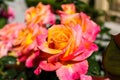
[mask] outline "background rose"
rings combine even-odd
[[[27,24],[41,24],[39,25],[48,24],[54,24],[55,22],[55,16],[52,12],[51,10],[51,6],[49,5],[45,5],[41,3],[40,3],[35,7],[31,7],[28,9],[27,10],[25,14],[26,15],[25,18]]]
[[[100,28],[96,23],[89,19],[91,18],[84,13],[82,11],[81,13],[77,13],[75,9],[75,5],[73,4],[66,4],[68,5],[64,4],[63,6],[62,4],[63,11],[58,11],[59,14],[61,19],[61,24],[68,25],[69,26],[73,26],[73,27],[77,25],[81,25],[80,26],[82,29],[82,36],[89,41],[94,42],[98,33],[99,33],[100,29]]]
[[[15,48],[14,46],[14,51],[16,51],[18,55],[18,58],[20,62],[26,61],[26,66],[28,67],[32,67],[34,63],[32,62],[32,58],[36,58],[37,55],[39,55],[37,52],[38,49],[37,48],[36,36],[39,35],[48,33],[46,32],[48,31],[44,28],[38,25],[34,25],[34,27],[28,26],[20,31],[18,34],[18,37],[14,40],[14,44]]]
[[[24,28],[26,26],[22,23],[10,23],[12,24],[8,24],[3,27],[5,28],[0,29],[0,57],[6,56],[9,50],[10,52],[12,50],[13,42],[18,36],[17,34],[18,34],[20,30]]]

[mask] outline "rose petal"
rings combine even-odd
[[[74,80],[79,79],[79,75],[82,74],[86,74],[88,69],[88,63],[86,59],[85,61],[73,64],[64,65],[57,70],[56,73],[59,79],[62,80]]]
[[[51,54],[56,54],[62,52],[62,50],[57,50],[49,48],[47,42],[46,41],[47,35],[45,34],[46,35],[42,34],[40,35],[38,35],[37,38],[38,48],[44,52]]]
[[[49,48],[47,43],[46,41],[43,45],[37,47],[44,52],[51,54],[57,54],[62,52],[62,50],[53,49]]]
[[[37,51],[30,56],[28,58],[26,61],[25,65],[28,67],[33,67],[35,63],[34,64],[34,59],[35,61],[36,57],[39,57],[39,51]],[[36,63],[37,63],[37,62],[36,61]]]
[[[94,42],[98,33],[100,32],[100,28],[96,23],[89,19],[91,18],[84,13],[82,11],[80,14],[81,20],[81,24],[80,24],[84,33],[83,36],[85,38],[92,42]]]
[[[80,80],[93,80],[92,77],[87,75],[81,74],[80,76]]]
[[[82,36],[82,27],[81,29],[80,25],[77,25],[71,28],[74,30],[73,33],[75,37],[75,41],[76,39],[75,43],[76,41],[76,47],[80,46],[80,44]]]
[[[53,71],[57,69],[62,66],[62,64],[58,62],[54,63],[47,63],[47,61],[41,61],[39,67],[40,65],[40,68],[46,71]]]
[[[80,55],[79,52],[81,51],[77,50],[79,51],[72,54],[76,54],[73,56],[75,56],[73,60],[74,61],[81,61],[89,57],[93,52],[98,50],[98,48],[96,44],[89,42],[86,43],[89,45],[88,48],[82,49],[84,50]],[[78,54],[76,57],[77,52]],[[81,50],[81,49],[80,48],[80,50]]]
[[[34,71],[35,74],[38,75],[40,74],[41,70],[42,69],[38,66]]]
[[[75,5],[73,4],[65,4],[64,6],[64,4],[61,6],[65,13],[70,14],[72,14],[76,12],[75,7]]]

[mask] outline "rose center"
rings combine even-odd
[[[69,38],[69,34],[68,36],[65,32],[61,31],[55,31],[57,32],[53,32],[52,36],[49,42],[49,47],[55,49],[61,49],[65,48],[68,43]]]

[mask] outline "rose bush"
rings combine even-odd
[[[48,71],[52,71],[56,70],[57,76],[58,76],[60,80],[74,80],[82,77],[80,77],[80,76],[87,73],[88,68],[88,64],[86,60],[93,52],[97,50],[97,46],[93,43],[96,37],[96,36],[100,30],[99,26],[94,23],[88,16],[83,13],[75,13],[75,7],[73,4],[66,4],[68,5],[63,5],[64,12],[60,11],[61,20],[61,24],[59,25],[54,25],[50,28],[48,30],[48,35],[44,36],[41,35],[37,37],[39,48],[42,52],[41,51],[40,55],[42,58],[37,69],[36,68],[35,72],[37,75],[40,71],[40,69],[42,69]],[[63,72],[65,73],[60,73]],[[73,10],[74,12],[72,12]]]
[[[90,76],[86,75],[89,66],[88,63],[87,59],[93,52],[98,50],[97,46],[94,42],[98,33],[99,33],[100,29],[98,25],[90,19],[91,18],[84,13],[83,12],[79,13],[76,12],[74,4],[66,4],[62,5],[63,11],[59,10],[58,10],[56,15],[60,16],[60,19],[61,23],[59,24],[55,24],[55,15],[51,10],[51,9],[50,5],[44,5],[40,2],[36,7],[32,7],[27,10],[26,13],[25,19],[26,23],[25,27],[21,29],[15,29],[16,31],[19,30],[16,34],[17,34],[15,38],[11,40],[12,39],[7,39],[13,41],[9,44],[11,44],[11,51],[12,51],[16,52],[18,61],[23,62],[25,62],[26,67],[31,68],[31,67],[35,67],[34,73],[38,75],[40,74],[42,70],[49,71],[56,71],[57,77],[61,80],[78,80],[76,79],[85,80],[90,80],[93,78]],[[10,33],[8,33],[1,37],[3,38],[6,35]],[[13,34],[9,36],[13,36]],[[13,30],[12,33],[14,33]]]

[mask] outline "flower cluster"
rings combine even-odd
[[[85,80],[90,80],[91,78],[90,76],[84,75],[87,73],[88,67],[88,63],[86,59],[90,56],[93,52],[98,50],[98,48],[96,44],[94,44],[96,37],[100,30],[100,27],[90,19],[91,18],[84,13],[83,12],[77,13],[75,9],[75,5],[73,4],[63,4],[62,7],[63,10],[58,10],[57,12],[58,14],[54,14],[51,9],[51,5],[45,5],[41,3],[39,3],[36,7],[32,7],[27,10],[25,14],[25,19],[26,25],[25,23],[24,28],[22,24],[20,26],[17,24],[9,24],[2,29],[1,29],[0,33],[0,37],[1,41],[0,42],[2,46],[0,48],[0,55],[3,55],[3,51],[6,54],[11,51],[13,51],[17,53],[17,57],[20,62],[25,62],[26,67],[36,67],[35,71],[33,72],[37,75],[39,75],[42,70],[49,71],[56,71],[57,77],[61,80],[78,80],[76,79]],[[56,15],[60,16],[60,24],[55,24],[56,20]],[[48,24],[49,26],[48,30],[47,28]],[[9,28],[9,29],[6,28],[10,27]]]

